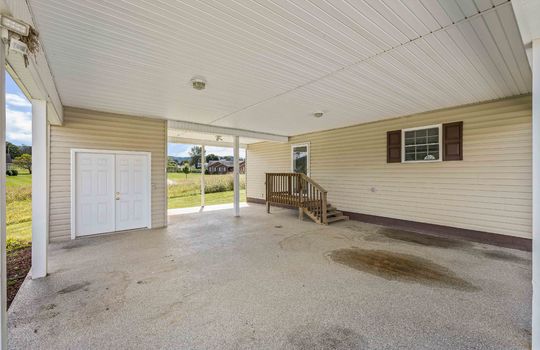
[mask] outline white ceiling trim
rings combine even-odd
[[[203,133],[207,134],[236,136],[269,141],[284,142],[288,142],[288,137],[286,136],[278,135],[247,130],[224,127],[189,122],[168,120],[168,129],[176,129]]]
[[[223,142],[207,140],[199,139],[187,138],[183,138],[179,137],[169,136],[168,138],[168,142],[171,143],[181,144],[200,145],[220,147],[225,147],[230,148],[234,147],[233,143],[227,142]],[[240,143],[240,148],[246,148],[246,144],[242,143]]]

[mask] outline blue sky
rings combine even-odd
[[[31,104],[10,76],[6,73],[6,140],[17,145],[31,145],[32,141],[31,134]],[[186,157],[189,156],[189,151],[193,145],[175,144],[168,144],[168,154],[172,156]],[[213,153],[219,156],[232,156],[233,152],[232,148],[214,147],[206,147],[207,154]],[[245,149],[240,149],[240,157],[245,158]]]
[[[32,141],[31,133],[32,129],[31,122],[31,104],[10,76],[6,73],[6,140],[17,145],[31,145]]]

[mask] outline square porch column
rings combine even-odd
[[[200,190],[201,194],[201,207],[205,207],[205,158],[206,160],[205,151],[205,144],[201,145],[201,176],[200,180],[201,180],[200,186],[201,186]]]
[[[540,38],[532,41],[532,66],[531,64],[533,78],[532,95],[532,172],[532,237],[533,241],[532,252],[532,285],[533,289],[532,312],[532,349],[540,350]]]
[[[49,188],[48,175],[48,136],[47,105],[47,101],[33,99],[32,101],[32,258],[31,277],[34,279],[45,277],[47,273],[48,226],[49,222],[48,217],[48,192]]]
[[[236,217],[240,216],[240,192],[239,169],[239,136],[234,136],[234,142],[233,147],[234,145],[234,212]]]
[[[6,125],[5,98],[5,43],[0,39],[0,146],[1,150],[0,155],[0,183],[2,184],[0,187],[0,350],[7,350],[7,282],[6,259],[6,188],[5,184],[6,180]]]

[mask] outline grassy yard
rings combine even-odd
[[[17,176],[8,176],[6,182],[6,214],[7,242],[8,252],[31,245],[31,186],[32,176],[27,173],[21,173]],[[168,208],[182,208],[199,206],[201,202],[200,191],[200,174],[191,173],[187,175],[180,173],[168,173],[169,183],[168,187],[169,203]],[[231,174],[224,175],[205,175],[206,205],[224,204],[233,202],[233,178]],[[241,175],[241,201],[246,201],[245,186],[245,175]]]
[[[183,208],[199,206],[201,202],[200,189],[200,174],[192,173],[186,175],[182,173],[168,173],[168,186],[169,208]],[[205,175],[205,201],[206,205],[224,204],[233,202],[233,177],[231,173],[224,175]],[[245,175],[240,175],[240,184],[242,189],[241,194],[241,201],[245,201]]]
[[[7,176],[6,183],[6,220],[7,242],[7,249],[10,251],[29,246],[31,242],[31,183],[32,175],[21,173],[17,176]]]
[[[201,204],[201,198],[200,194],[196,195],[186,196],[183,197],[169,198],[168,202],[168,206],[170,209],[175,208],[186,208],[200,206]],[[232,203],[233,201],[233,191],[228,191],[226,192],[221,192],[205,194],[205,205],[212,205]],[[240,201],[245,203],[246,199],[246,195],[245,190],[241,190],[240,195]]]

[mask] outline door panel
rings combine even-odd
[[[148,205],[149,196],[147,187],[148,179],[148,158],[144,155],[138,155],[116,154],[116,230],[125,230],[146,227],[148,226]]]
[[[115,207],[114,192],[115,182],[114,175],[115,157],[111,154],[81,153],[76,153],[75,164],[76,168],[75,191],[75,204],[76,212],[75,227],[76,235],[80,236],[114,231],[115,227],[114,209]]]

